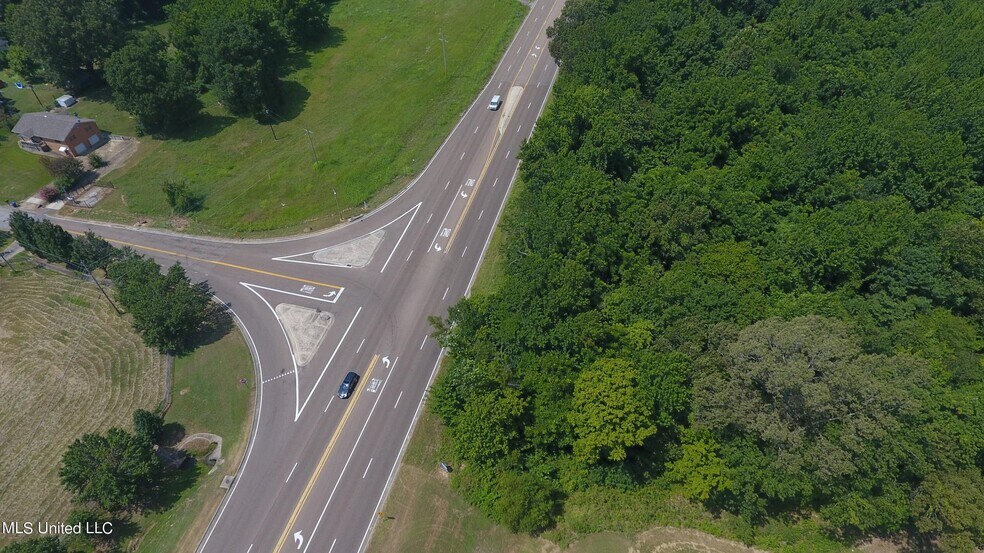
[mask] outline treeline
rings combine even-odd
[[[10,217],[10,225],[14,239],[29,252],[51,262],[65,264],[70,268],[90,274],[97,269],[103,269],[114,285],[116,300],[131,314],[133,327],[142,337],[146,345],[167,354],[181,354],[193,347],[197,333],[212,313],[211,292],[206,283],[195,284],[190,281],[180,263],[175,263],[162,275],[162,269],[154,260],[138,255],[127,247],[118,249],[90,231],[76,238],[60,227],[47,220],[37,220],[20,211],[14,211]]]
[[[73,89],[91,88],[104,78],[113,93],[114,103],[135,117],[139,130],[148,133],[169,133],[184,129],[203,107],[198,95],[206,88],[212,91],[232,115],[261,117],[280,106],[280,76],[286,71],[291,53],[309,46],[328,31],[328,0],[177,0],[173,2],[130,0],[15,0],[0,2],[0,35],[7,34],[13,43],[0,62],[26,78],[39,77]],[[169,25],[168,36],[143,28],[147,22],[166,18]]]
[[[972,0],[919,1],[743,0],[587,0],[569,3],[550,32],[552,53],[562,65],[553,100],[522,153],[522,188],[504,222],[503,273],[495,293],[459,301],[437,331],[451,358],[434,388],[430,405],[441,416],[462,467],[452,482],[470,501],[513,530],[539,531],[565,519],[564,504],[603,490],[658,489],[740,517],[749,543],[765,520],[817,517],[828,536],[848,542],[863,536],[907,531],[923,547],[965,552],[984,545],[984,340],[984,61],[976,46],[984,42],[984,5]]]

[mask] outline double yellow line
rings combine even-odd
[[[500,135],[497,130],[497,134],[486,161],[464,208],[453,229],[445,248],[445,252],[449,251],[460,228],[483,181],[493,159],[494,154],[498,149],[504,137],[504,131]],[[515,86],[536,45],[536,40],[534,40],[525,57],[513,80],[510,84],[510,90]],[[544,22],[540,25],[536,36],[539,36],[544,27],[548,24],[549,19],[544,16]],[[523,86],[524,93],[525,92],[534,72],[531,72]],[[515,111],[519,106],[518,102],[513,109],[514,110],[510,117],[511,118]],[[537,63],[541,60],[543,56],[537,56]]]
[[[345,426],[362,391],[366,387],[360,385],[352,397],[344,414],[321,457],[319,463],[304,489],[273,551],[279,553],[287,542],[291,530],[310,495],[341,433]],[[360,381],[360,382],[368,380],[379,359],[379,355],[375,354]]]

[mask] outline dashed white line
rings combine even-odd
[[[519,125],[517,128],[516,134],[517,133],[519,133],[522,128],[522,125]]]
[[[497,85],[497,90],[501,89],[502,83],[503,82],[499,82],[498,87]]]
[[[267,379],[262,381],[263,385],[277,379],[287,376],[288,376],[294,373],[294,370],[290,370],[292,371],[283,372],[276,376]]]
[[[394,405],[394,409],[398,406],[399,402],[402,397],[403,393],[403,391],[401,391]]]
[[[446,299],[446,297],[449,291],[449,287],[448,287],[442,297],[442,300]]]
[[[511,150],[508,150],[506,155],[506,159],[508,159],[510,158]]]
[[[498,180],[498,178],[495,178],[495,179],[492,186],[495,187]]]
[[[521,51],[522,47],[520,46],[521,47],[517,48],[517,53],[518,55]]]
[[[433,218],[433,213],[431,213],[428,218],[425,224],[429,224],[429,221],[430,223],[432,216]]]
[[[543,81],[538,81],[536,88],[539,88],[541,86],[542,82]]]
[[[289,482],[290,479],[296,468],[298,464],[296,461],[290,472],[286,480],[285,479],[285,483]]]
[[[359,353],[361,350],[364,344],[366,339],[364,337],[363,339],[360,343],[357,349],[357,352],[355,353]]]
[[[538,18],[535,18],[534,21],[535,24],[538,20]]]
[[[330,547],[328,551],[328,553],[332,553],[334,547],[337,541],[337,537],[335,540],[334,538],[332,544]]]
[[[410,261],[409,260],[413,253],[413,250],[411,250],[410,253],[406,259],[406,261]]]
[[[451,180],[447,181],[445,188],[445,190],[447,190],[449,186],[450,182],[450,181]]]
[[[460,156],[459,160],[463,160],[465,153],[466,152],[462,152],[461,156]]]
[[[366,476],[371,465],[373,458],[370,458],[369,462],[365,470],[362,478],[365,479]]]
[[[528,105],[528,109],[527,107],[528,110],[531,109],[532,103],[531,101]]]
[[[246,553],[250,553],[254,545],[255,544],[250,544],[249,548],[247,549]]]
[[[473,134],[476,134],[479,128],[479,126],[476,126],[476,128],[474,132],[473,130]]]
[[[421,343],[419,350],[422,350],[425,344],[428,337],[426,334]]]
[[[507,69],[507,73],[511,71],[512,65],[510,64]]]
[[[480,213],[480,214],[477,220],[480,220],[481,219],[483,214],[484,214],[484,208]]]
[[[331,403],[335,396],[333,394],[329,400],[329,401],[324,411],[326,413],[329,408]]]
[[[465,254],[466,250],[467,252],[467,247],[466,245],[462,252],[461,257],[463,258]]]

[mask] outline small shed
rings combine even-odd
[[[67,108],[77,103],[77,99],[74,96],[66,94],[56,99],[56,103],[61,107]]]

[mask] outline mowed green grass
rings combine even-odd
[[[142,138],[141,149],[126,167],[108,175],[119,191],[90,213],[94,217],[119,221],[147,215],[157,226],[168,226],[171,214],[159,187],[164,178],[187,178],[205,198],[204,209],[191,216],[190,230],[225,234],[279,232],[327,226],[375,205],[421,170],[487,79],[527,10],[516,0],[340,0],[331,7],[331,32],[322,46],[293,60],[297,69],[284,77],[284,107],[275,112],[280,121],[271,129],[252,120],[229,118],[211,95],[205,94],[206,109],[201,121],[181,137],[165,141]],[[444,74],[441,43],[442,28],[447,40],[448,76]]]
[[[23,200],[35,193],[52,179],[39,163],[40,156],[23,151],[17,145],[17,136],[4,130],[5,139],[0,142],[0,201]],[[68,113],[76,113],[82,117],[95,119],[102,130],[116,134],[134,135],[135,131],[134,121],[127,114],[114,107],[104,91],[100,91],[91,96],[82,98],[80,102],[68,109]],[[17,89],[13,83],[22,79],[9,74],[0,73],[0,77],[7,85],[2,91],[3,95],[21,114],[42,111],[52,108],[55,104],[54,100],[66,92],[62,89],[46,84],[36,84],[33,91],[37,93],[37,99],[29,89]],[[39,98],[43,106],[38,103]]]
[[[173,508],[161,513],[148,513],[140,521],[143,532],[136,551],[168,553],[175,551],[193,551],[225,491],[218,489],[222,477],[237,470],[247,441],[253,399],[254,379],[253,363],[242,334],[235,328],[217,340],[175,360],[172,391],[172,405],[165,418],[166,422],[181,425],[187,435],[199,432],[215,433],[223,437],[223,456],[227,461],[213,473],[208,475],[209,467],[199,464],[195,486],[182,490]],[[240,378],[247,378],[247,385],[240,384]]]

